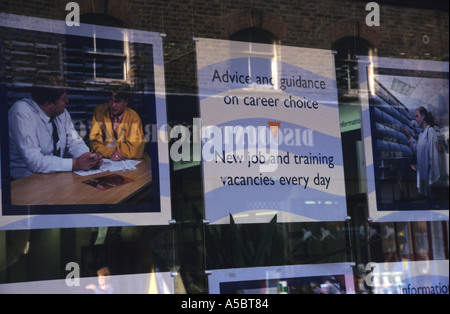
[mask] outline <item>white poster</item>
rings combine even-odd
[[[76,278],[69,273],[67,278],[63,280],[58,280],[40,281],[19,283],[3,284],[0,285],[0,294],[175,294],[175,287],[174,278],[172,278],[170,272],[156,272],[152,273],[129,275],[120,275]]]
[[[372,264],[373,268],[366,281],[373,289],[374,293],[379,294],[410,294],[414,295],[421,294],[449,294],[449,264],[448,260],[432,260],[428,261],[414,261]]]
[[[212,223],[228,223],[230,213],[237,223],[269,222],[276,213],[278,222],[309,221],[344,221],[346,214],[345,190],[334,60],[332,51],[271,45],[206,39],[200,38],[196,42],[200,106],[200,117],[193,125],[202,130],[197,139],[194,131],[194,151],[196,140],[202,144],[194,158],[202,157],[206,218]]]
[[[171,217],[168,143],[162,38],[159,33],[90,25],[68,26],[63,21],[59,21],[0,13],[0,96],[2,104],[0,117],[1,171],[1,201],[0,230],[149,225],[168,224]],[[98,162],[80,165],[74,162],[86,154],[95,154],[103,156],[103,163]],[[60,98],[51,101],[42,99],[43,90],[57,86]]]
[[[369,215],[375,221],[433,221],[448,220],[449,152],[448,148],[449,132],[449,62],[443,62],[387,58],[361,57],[359,61],[359,77],[360,81],[362,120],[369,206]]]
[[[212,294],[354,294],[353,269],[349,263],[338,263],[334,264],[299,265],[230,269],[213,270],[209,276],[209,293]]]

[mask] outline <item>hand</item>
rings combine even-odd
[[[403,129],[404,133],[407,137],[409,140],[411,137],[411,135],[408,129],[409,128],[404,127]]]
[[[103,156],[101,154],[97,153],[94,155],[96,155],[95,158],[97,162],[95,166],[94,165],[94,169],[98,169],[102,166],[103,162]]]
[[[126,160],[124,156],[119,152],[116,150],[115,149],[111,157],[112,162],[113,161],[117,161]]]
[[[85,170],[83,171],[89,170],[95,167],[99,161],[98,162],[97,154],[88,152],[80,156],[81,157],[75,158],[73,160],[73,171],[74,171]]]

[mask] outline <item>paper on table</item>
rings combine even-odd
[[[73,172],[81,176],[87,176],[100,173],[109,171],[113,172],[114,171],[118,171],[135,170],[136,168],[135,166],[139,164],[141,161],[134,160],[114,161],[113,161],[109,159],[103,159],[103,165],[99,168],[101,169],[93,169],[86,171],[77,171]]]

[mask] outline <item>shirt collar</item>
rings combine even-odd
[[[116,118],[119,118],[119,121],[122,121],[123,117],[125,113],[125,110],[121,115]],[[113,121],[115,117],[111,114],[110,110],[108,110],[111,121]]]
[[[45,123],[50,123],[51,119],[40,107],[33,99],[29,99],[29,103],[36,112]]]

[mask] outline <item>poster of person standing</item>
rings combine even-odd
[[[359,64],[359,75],[361,90],[368,92],[361,95],[362,120],[369,202],[369,215],[376,221],[413,221],[448,220],[449,126],[449,62],[426,61],[388,58],[371,58],[361,57]]]

